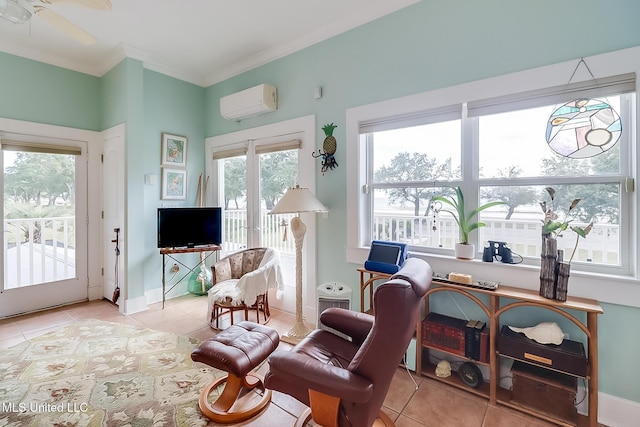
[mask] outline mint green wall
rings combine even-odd
[[[204,88],[144,69],[141,61],[126,59],[103,77],[103,128],[107,129],[120,123],[126,123],[127,216],[125,230],[127,242],[127,298],[131,299],[143,296],[145,292],[161,286],[162,260],[156,247],[156,209],[162,206],[195,206],[196,200],[197,178],[204,170]],[[161,137],[162,131],[188,137],[187,168],[188,195],[185,201],[161,201]],[[146,174],[157,175],[157,185],[147,185],[144,180]],[[175,294],[185,290],[184,286],[175,287]]]
[[[146,223],[143,193],[144,171],[141,167],[146,159],[151,148],[145,139],[144,126],[145,128],[144,75],[145,71],[141,61],[128,59],[125,62],[127,78],[126,94],[127,98],[126,145],[126,177],[127,197],[125,233],[126,237],[127,265],[127,297],[132,299],[144,295],[144,284],[146,280],[144,273],[144,264],[150,252],[145,243],[144,232]]]
[[[101,79],[100,102],[102,114],[101,119],[101,130],[108,129],[121,123],[126,123],[127,119],[127,105],[128,101],[127,92],[127,82],[128,78],[126,65],[129,60],[125,60],[108,71]]]
[[[99,97],[100,79],[84,74],[67,70],[0,52],[0,117],[92,130],[100,130],[100,109],[97,101]]]
[[[599,364],[600,368],[599,383],[599,390],[640,403],[640,392],[637,381],[640,377],[640,372],[637,362],[637,357],[640,346],[637,337],[637,331],[634,327],[640,317],[640,309],[611,304],[601,304],[605,314],[600,316],[598,332],[599,344]]]
[[[156,248],[157,242],[156,216],[158,207],[189,206],[197,206],[197,192],[198,178],[205,168],[204,151],[204,125],[205,119],[204,88],[151,71],[146,70],[144,74],[144,136],[143,153],[136,167],[143,173],[150,173],[158,176],[158,185],[143,185],[144,207],[143,211],[144,247],[145,254],[144,289],[149,290],[161,287],[162,259]],[[183,201],[161,201],[161,136],[162,132],[188,137],[187,152],[187,199]],[[186,289],[186,281],[175,287],[170,295],[184,293]],[[180,256],[183,261],[190,259],[186,265],[192,265],[198,261],[197,253],[190,257]],[[181,270],[180,276],[187,271]]]
[[[125,136],[126,188],[127,194],[125,223],[123,228],[125,247],[124,255],[127,274],[127,285],[123,299],[132,299],[144,296],[144,263],[150,250],[146,246],[144,229],[146,221],[144,213],[143,186],[144,171],[141,167],[147,157],[149,149],[144,138],[144,70],[142,62],[134,59],[125,59],[102,77],[101,104],[103,108],[102,121],[102,129],[107,129],[122,123],[126,124]]]
[[[502,0],[465,1],[461,0],[440,1],[424,0],[419,3],[351,31],[207,88],[207,105],[206,136],[212,136],[310,114],[317,115],[317,140],[320,145],[323,139],[322,125],[333,122],[339,126],[334,133],[338,141],[337,161],[340,166],[322,177],[317,162],[317,196],[331,211],[328,219],[318,218],[318,276],[316,282],[335,281],[357,284],[356,266],[345,262],[346,210],[346,171],[349,166],[345,158],[345,110],[351,107],[476,80],[640,45],[640,27],[636,24],[640,11],[640,3],[635,0],[588,1],[580,0],[529,2],[511,2]],[[623,325],[633,325],[640,316],[640,310],[604,303],[605,314],[599,318],[600,353],[600,391],[640,403],[640,388],[625,384],[630,376],[640,377],[640,368],[631,368],[631,355],[640,353],[640,341],[628,339],[635,333]],[[269,83],[278,87],[279,104],[277,112],[245,120],[239,123],[225,120],[219,114],[219,97],[261,83]],[[312,99],[315,86],[323,86],[323,99]]]

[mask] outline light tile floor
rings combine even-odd
[[[387,395],[383,409],[395,422],[397,427],[541,427],[553,425],[506,408],[490,406],[486,400],[426,378],[410,374],[402,368],[398,368]],[[7,319],[0,320],[0,350],[82,319],[92,318],[135,325],[197,338],[203,340],[211,337],[214,332],[205,322],[206,298],[188,295],[167,301],[163,310],[160,303],[151,305],[150,310],[126,316],[119,313],[116,307],[105,300],[86,302]],[[267,427],[293,426],[296,418],[306,407],[284,394],[273,392],[272,402],[264,412],[250,421],[238,424],[244,426]],[[294,315],[272,309],[272,317],[268,325],[284,333],[293,325]],[[291,348],[287,343],[281,343],[282,348]],[[261,369],[267,369],[265,364]]]

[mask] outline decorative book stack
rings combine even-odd
[[[423,321],[422,332],[422,344],[428,346],[482,362],[488,363],[488,347],[489,337],[485,322],[476,320],[466,320],[448,316],[433,312],[430,312]]]
[[[488,362],[488,332],[485,332],[486,324],[485,322],[477,320],[471,320],[467,322],[465,330],[465,357],[482,362]]]

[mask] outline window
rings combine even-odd
[[[3,290],[73,279],[77,277],[75,252],[77,247],[76,237],[76,158],[83,154],[79,147],[59,146],[18,141],[4,140],[2,144],[2,158],[4,166],[4,265],[4,273]]]
[[[483,243],[490,240],[507,242],[514,253],[521,256],[525,264],[539,264],[543,214],[539,202],[551,203],[544,187],[553,187],[556,191],[554,209],[564,215],[573,199],[580,198],[580,203],[570,212],[571,225],[584,227],[593,221],[593,229],[585,240],[568,230],[561,235],[558,245],[568,259],[579,239],[573,260],[582,270],[622,274],[628,274],[633,270],[631,253],[633,221],[632,208],[636,194],[625,190],[624,183],[635,176],[631,144],[635,134],[635,74],[625,74],[599,80],[511,93],[492,98],[478,98],[445,108],[439,107],[374,119],[366,118],[372,113],[366,109],[351,112],[351,124],[359,141],[356,153],[360,170],[352,176],[360,181],[361,194],[349,199],[357,201],[360,222],[350,236],[350,243],[368,247],[370,240],[388,240],[408,243],[412,252],[451,255],[458,238],[458,227],[452,216],[430,199],[435,195],[447,195],[455,185],[463,189],[467,211],[489,201],[499,200],[506,203],[480,212],[479,219],[487,225],[470,236],[478,251],[482,251]],[[550,149],[545,138],[546,122],[555,108],[567,101],[583,97],[597,98],[610,104],[620,116],[623,132],[617,144],[603,154],[583,159],[572,159],[560,156]],[[408,99],[407,104],[417,105],[416,99]],[[425,103],[434,102],[425,96]]]
[[[371,240],[381,240],[402,241],[414,246],[427,247],[439,247],[434,233],[429,230],[432,226],[428,219],[429,203],[435,182],[448,182],[461,179],[461,119],[454,119],[445,121],[377,132],[370,132],[363,135],[371,161],[368,168],[370,172],[369,176],[372,212]]]

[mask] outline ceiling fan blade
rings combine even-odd
[[[110,0],[41,0],[42,3],[49,4],[66,3],[70,3],[92,9],[108,11],[112,10],[112,5]]]
[[[69,21],[56,13],[43,7],[36,7],[36,14],[41,17],[49,23],[76,40],[86,45],[94,44],[97,40],[96,38],[70,21]]]

